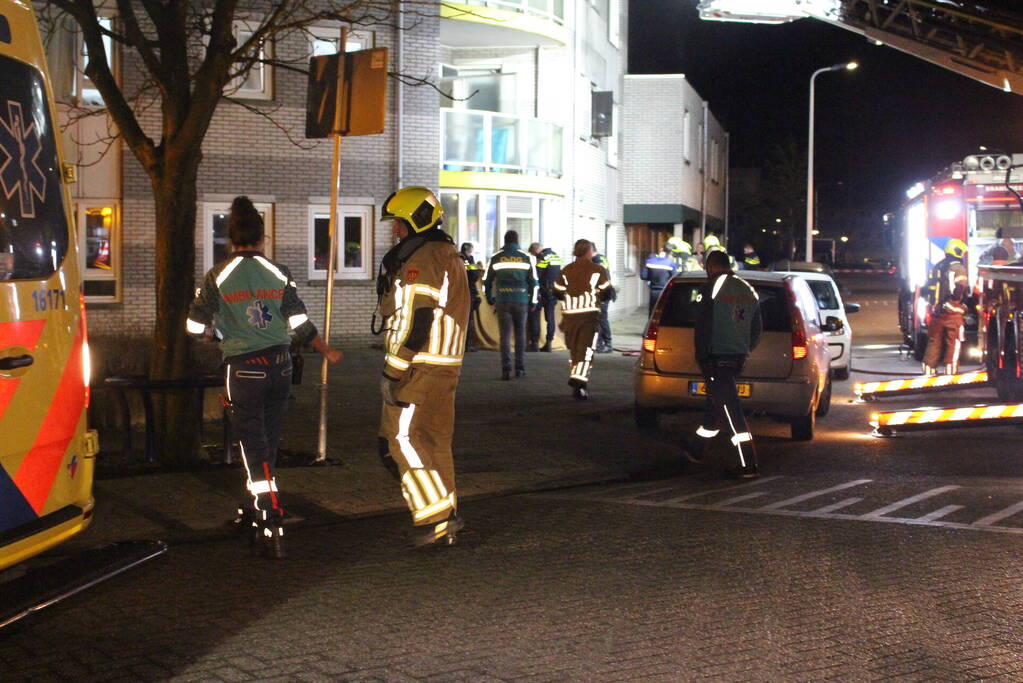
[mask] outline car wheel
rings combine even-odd
[[[795,441],[811,441],[814,435],[815,421],[816,415],[815,411],[811,408],[807,415],[796,419],[791,424],[791,438]]]
[[[833,372],[833,377],[838,380],[843,381],[849,379],[850,375],[850,367],[848,366],[841,368],[836,368]]]
[[[658,426],[658,411],[653,408],[648,408],[634,405],[634,419],[637,426],[642,429],[656,429]]]
[[[818,400],[818,404],[815,413],[817,417],[823,417],[827,415],[831,407],[832,389],[832,382],[830,378],[827,381],[824,391]]]

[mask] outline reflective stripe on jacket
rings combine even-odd
[[[555,293],[562,302],[562,311],[565,316],[591,312],[600,312],[600,303],[608,296],[611,286],[610,276],[605,268],[581,258],[562,269],[560,277],[554,285]]]
[[[533,256],[521,250],[518,244],[507,244],[492,256],[483,277],[486,298],[501,303],[514,303],[533,304],[538,303],[538,281],[535,260]]]

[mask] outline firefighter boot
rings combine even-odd
[[[271,510],[269,511],[261,511],[252,526],[251,549],[254,554],[281,560],[286,557],[283,546],[283,513],[279,510]]]
[[[413,547],[422,547],[431,545],[444,546],[450,546],[455,545],[457,532],[463,528],[465,523],[457,514],[453,514],[445,520],[436,524],[417,527],[411,532],[410,539]]]

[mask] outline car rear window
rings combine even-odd
[[[68,246],[68,232],[62,196],[62,182],[57,160],[55,136],[42,75],[35,68],[6,56],[0,56],[0,92],[4,93],[0,106],[0,235],[0,280],[39,279],[50,276],[62,263]]]
[[[660,325],[664,327],[672,327],[693,328],[696,309],[696,299],[704,283],[700,282],[676,282],[670,286],[661,314]],[[791,332],[791,320],[786,292],[782,285],[763,285],[751,283],[758,295],[764,332]]]
[[[819,308],[823,310],[832,310],[840,308],[834,288],[833,284],[827,281],[813,280],[807,280],[809,285],[817,302]]]

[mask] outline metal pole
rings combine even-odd
[[[329,248],[325,308],[325,318],[322,337],[324,344],[330,346],[331,323],[334,283],[334,274],[336,270],[339,237],[338,214],[338,204],[341,180],[341,138],[339,123],[342,117],[343,89],[345,84],[343,55],[346,51],[347,28],[342,28],[340,33],[338,78],[333,139],[332,171],[332,183],[329,220]],[[329,360],[324,356],[321,362],[319,397],[319,416],[318,445],[316,462],[326,461],[327,432],[328,376]]]
[[[707,214],[707,200],[708,164],[709,116],[709,101],[703,101],[703,132],[701,160],[702,183],[701,188],[701,229],[700,240],[706,239]]]
[[[808,150],[807,188],[806,207],[806,238],[805,259],[808,263],[813,261],[814,198],[814,141],[815,109],[814,105],[815,91],[815,80],[818,75],[830,70],[830,67],[815,71],[810,80]]]

